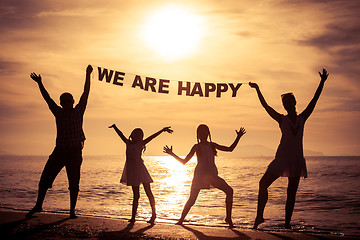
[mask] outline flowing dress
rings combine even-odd
[[[143,141],[140,141],[140,142],[132,144],[127,144],[126,147],[126,160],[120,182],[127,185],[128,186],[138,186],[143,183],[143,184],[152,183],[153,181],[147,169],[141,156],[143,149],[143,145],[144,147]]]
[[[304,125],[305,121],[302,117],[298,115],[294,124],[288,116],[282,115],[282,120],[280,126],[281,131],[282,135],[274,160],[268,165],[267,171],[278,176],[289,177],[307,177],[307,171],[305,159],[303,153],[303,137]]]
[[[202,144],[196,144],[198,145],[197,156],[197,165],[194,171],[194,175],[192,183],[192,186],[201,189],[210,189],[210,185],[211,186],[217,181],[222,180],[224,180],[219,177],[218,176],[218,172],[217,168],[215,164],[215,157],[213,148],[211,143],[209,141],[208,143]]]

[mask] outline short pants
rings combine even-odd
[[[82,145],[77,146],[65,148],[58,147],[56,146],[49,158],[45,166],[40,179],[39,185],[40,187],[51,188],[54,181],[59,172],[60,172],[64,166],[66,169],[69,185],[69,190],[73,190],[78,191],[79,189],[80,174],[80,170],[82,162]]]

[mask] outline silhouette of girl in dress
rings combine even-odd
[[[170,148],[166,145],[164,148],[164,152],[170,155],[183,164],[185,164],[194,156],[195,152],[197,156],[197,165],[195,169],[189,198],[185,205],[181,217],[176,224],[181,225],[191,208],[195,203],[198,195],[201,189],[208,189],[212,186],[221,190],[226,193],[226,223],[228,223],[230,227],[233,227],[233,223],[231,217],[233,198],[233,189],[227,184],[225,180],[218,176],[218,171],[215,162],[215,157],[217,154],[216,150],[232,152],[238,143],[240,139],[245,133],[245,129],[241,127],[239,131],[236,131],[237,135],[236,139],[230,147],[220,145],[211,141],[211,137],[209,129],[207,125],[202,124],[197,127],[197,139],[198,143],[194,145],[188,154],[184,159],[173,153],[172,146]]]
[[[259,183],[257,214],[253,228],[257,229],[258,225],[264,222],[263,214],[268,198],[268,188],[274,181],[280,177],[288,177],[288,181],[285,222],[285,228],[290,229],[291,227],[290,223],[295,203],[295,199],[300,179],[300,177],[307,177],[307,171],[306,164],[303,152],[303,134],[305,121],[306,121],[313,111],[321,93],[325,82],[328,76],[327,72],[324,68],[322,73],[319,72],[321,80],[313,98],[303,112],[298,115],[296,111],[296,101],[294,96],[292,93],[288,93],[281,95],[283,105],[288,115],[283,115],[277,112],[267,104],[257,84],[255,83],[248,83],[251,87],[256,89],[260,102],[270,116],[279,124],[282,135],[280,143],[277,150],[275,158],[269,165],[265,173]]]
[[[108,127],[113,128],[126,145],[126,160],[122,175],[120,182],[128,186],[132,186],[133,193],[132,216],[129,222],[135,222],[135,219],[137,211],[140,194],[139,188],[140,184],[143,184],[144,189],[150,203],[152,211],[152,216],[148,222],[153,224],[156,218],[156,214],[155,201],[153,194],[151,190],[150,185],[153,181],[147,169],[141,156],[143,151],[145,150],[145,145],[163,132],[173,133],[173,131],[170,127],[166,127],[145,139],[143,139],[144,135],[142,129],[138,128],[134,129],[128,139],[122,133],[115,124]]]

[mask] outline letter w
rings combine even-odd
[[[103,71],[102,72],[100,67],[98,67],[99,79],[99,81],[102,81],[105,75],[106,77],[106,82],[109,83],[110,83],[113,73],[113,70],[110,70],[109,74],[108,71],[105,67]]]

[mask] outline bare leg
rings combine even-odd
[[[256,229],[257,229],[258,225],[264,222],[263,214],[268,198],[268,188],[279,176],[266,172],[261,179],[259,183],[258,203],[257,210],[257,214],[253,228]]]
[[[181,217],[177,223],[175,224],[180,225],[183,223],[183,222],[186,216],[190,210],[191,208],[195,203],[197,198],[200,191],[200,189],[198,188],[193,188],[192,186],[189,198],[185,205],[181,215]]]
[[[77,218],[76,214],[75,213],[75,209],[77,201],[78,194],[79,190],[77,189],[70,189],[70,218]]]
[[[289,176],[288,180],[287,197],[285,212],[286,212],[285,217],[285,228],[287,229],[291,229],[291,227],[290,223],[291,219],[295,204],[296,195],[300,179],[299,177],[291,178]]]
[[[234,226],[232,220],[232,214],[233,196],[233,189],[227,184],[225,180],[219,177],[217,177],[215,181],[214,181],[212,185],[217,188],[223,191],[226,195],[226,201],[225,199],[226,207],[226,215],[225,222],[228,223],[230,228],[233,228]]]
[[[147,222],[152,224],[154,223],[156,218],[156,214],[155,199],[150,187],[150,186],[149,182],[148,184],[143,184],[144,189],[147,196],[149,200],[152,211],[152,215],[149,221]]]
[[[43,211],[42,210],[42,207],[44,199],[46,195],[48,189],[47,187],[39,186],[38,190],[38,194],[37,201],[35,205],[26,215],[26,217],[31,217],[34,213]]]
[[[137,213],[138,204],[140,196],[139,186],[132,186],[133,193],[133,197],[132,214],[132,218],[128,221],[131,222],[135,222],[136,213]]]
[[[43,211],[42,210],[42,206],[48,189],[51,188],[53,182],[56,177],[63,167],[64,165],[55,157],[53,157],[53,153],[52,155],[50,155],[48,160],[42,172],[39,183],[37,200],[35,205],[32,210],[29,211],[26,215],[26,217],[31,217],[34,213]]]
[[[79,190],[80,174],[81,162],[82,161],[78,162],[73,159],[71,159],[73,163],[66,165],[66,170],[69,184],[70,196],[70,218],[77,218],[76,214],[75,213],[75,209],[77,201]]]

